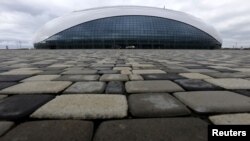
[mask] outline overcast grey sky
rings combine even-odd
[[[60,16],[75,10],[97,7],[119,5],[130,5],[149,6],[163,8],[164,6],[168,9],[176,10],[188,13],[202,19],[209,24],[213,26],[218,30],[222,37],[224,42],[224,46],[239,46],[250,47],[250,0],[0,0],[0,48],[4,48],[8,44],[10,48],[19,47],[32,47],[32,39],[35,32],[44,24],[52,19]]]

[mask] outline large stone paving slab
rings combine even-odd
[[[54,96],[48,95],[15,95],[17,96],[12,96],[1,100],[0,103],[0,119],[9,120],[14,120],[26,118],[28,116],[34,111],[42,105],[54,98]]]
[[[59,75],[38,75],[22,80],[22,82],[33,81],[48,81],[53,80],[61,76]]]
[[[31,69],[13,69],[15,70],[11,70],[6,72],[1,73],[0,75],[32,75],[37,74],[43,72],[41,70]]]
[[[43,121],[36,121],[26,122],[19,125],[13,129],[0,139],[2,141],[91,141],[92,136],[93,132],[93,123],[89,121],[69,120],[45,120]]]
[[[26,78],[32,76],[30,75],[0,75],[0,82],[17,82],[22,80]]]
[[[240,113],[238,114],[230,114],[220,115],[210,116],[209,119],[214,123],[212,124],[221,125],[250,125],[250,114],[248,113]]]
[[[123,83],[124,82],[118,81],[112,81],[108,82],[105,92],[107,94],[124,94],[125,92],[125,87]]]
[[[59,81],[71,81],[75,82],[82,81],[97,81],[99,79],[99,75],[64,75],[54,80]]]
[[[179,79],[183,79],[185,78],[177,74],[170,73],[168,74],[144,74],[141,76],[145,79],[143,80],[174,80]]]
[[[118,70],[102,70],[98,71],[98,74],[119,74],[121,72]]]
[[[118,118],[122,118],[126,116],[127,116],[127,109],[128,109],[126,97],[123,95],[111,95],[89,94],[79,94],[77,95],[66,95],[58,96],[53,100],[49,102],[40,108],[31,115],[31,117],[36,118],[43,118],[62,119],[66,119],[70,118],[77,119],[97,119]]]
[[[180,80],[176,80],[174,81],[186,90],[191,91],[211,90],[221,90],[223,89],[217,86],[213,85],[212,84],[202,80],[196,79],[178,79]]]
[[[62,91],[66,88],[72,83],[68,81],[37,81],[35,82],[28,82],[20,83],[20,84],[9,87],[0,91],[0,93],[7,94],[38,94],[47,93],[54,94],[58,93]]]
[[[68,70],[70,71],[66,71],[61,74],[65,74],[78,75],[76,74],[80,75],[84,75],[93,74],[97,74],[97,70]]]
[[[143,69],[141,70],[133,70],[132,73],[135,74],[165,74],[166,72],[162,70],[154,69],[156,70]]]
[[[138,117],[162,117],[177,116],[186,115],[190,114],[190,112],[186,107],[186,106],[167,93],[154,93],[150,94],[133,94],[129,96],[128,100],[129,106],[129,110],[133,116]]]
[[[124,74],[105,74],[101,76],[100,81],[128,81],[129,79],[128,80],[128,75]]]
[[[243,79],[239,78],[223,78],[225,79],[221,78],[223,79],[206,79],[204,80],[210,83],[221,87],[227,89],[250,89],[250,81],[248,80]]]
[[[184,91],[180,86],[168,80],[162,80],[158,81],[132,81],[126,82],[125,86],[128,93],[156,93],[173,92]]]
[[[0,136],[1,136],[9,130],[14,124],[14,122],[6,121],[0,121]]]
[[[102,123],[97,130],[97,132],[94,137],[93,141],[114,141],[112,140],[119,141],[163,141],[167,140],[172,141],[207,141],[207,123],[199,119],[195,118],[163,118],[159,119],[155,118],[156,119],[139,119],[123,120],[107,121]]]
[[[142,76],[137,74],[130,74],[129,77],[130,81],[139,81],[144,80]]]
[[[185,104],[191,108],[198,113],[223,113],[242,112],[249,112],[250,110],[250,98],[239,94],[227,91],[199,91],[195,92],[182,92],[174,93],[175,96]]]
[[[211,72],[213,73],[205,73],[205,74],[214,78],[244,78],[248,76],[240,73],[229,73],[225,72],[227,73],[215,72],[217,73]]]
[[[72,85],[67,89],[63,92],[66,93],[70,94],[79,93],[98,93],[96,94],[102,93],[104,92],[106,84],[104,83],[106,82],[101,82],[95,81],[97,82],[77,82]]]
[[[212,77],[202,74],[198,73],[180,73],[181,76],[191,79],[211,79]]]

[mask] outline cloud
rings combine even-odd
[[[6,44],[12,48],[21,47],[17,45],[20,41],[23,47],[31,47],[32,43],[31,41],[35,32],[43,25],[47,22],[55,18],[72,11],[96,7],[120,5],[132,5],[149,6],[162,8],[165,6],[166,8],[185,12],[195,16],[203,20],[217,29],[223,38],[224,42],[224,46],[236,46],[234,45],[250,47],[250,0],[177,0],[104,0],[45,0],[41,1],[29,0],[0,0],[0,48],[5,48]]]

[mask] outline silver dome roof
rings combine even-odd
[[[222,39],[218,33],[213,27],[208,25],[202,21],[202,20],[188,14],[181,12],[166,9],[149,7],[135,6],[114,6],[110,7],[105,7],[89,9],[77,11],[72,12],[63,16],[57,18],[47,23],[41,28],[37,31],[33,40],[34,44],[42,41],[62,31],[77,25],[90,21],[103,18],[118,16],[139,15],[148,16],[152,16],[170,19],[182,22],[188,24],[197,28],[205,32],[214,38],[221,43],[222,43]]]

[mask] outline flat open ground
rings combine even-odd
[[[48,140],[59,141],[135,141],[149,140],[154,141],[165,140],[186,141],[207,141],[207,124],[250,124],[250,51],[242,50],[0,50],[0,141],[44,141]]]

